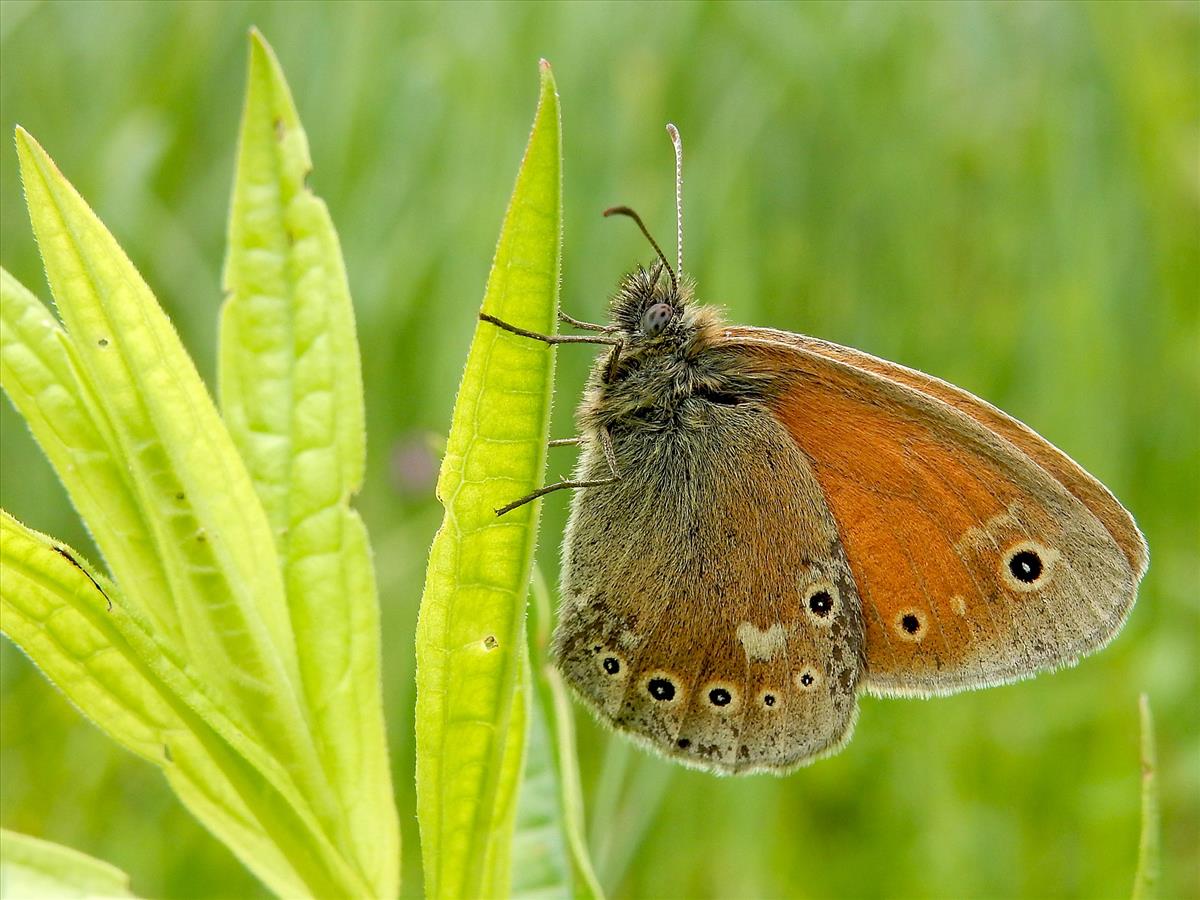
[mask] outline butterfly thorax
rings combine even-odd
[[[647,426],[659,428],[680,422],[681,408],[691,399],[724,405],[760,401],[771,392],[771,379],[749,369],[744,359],[720,347],[725,322],[717,308],[696,303],[691,282],[682,279],[677,285],[662,275],[660,265],[647,270],[640,267],[623,279],[610,305],[610,319],[622,344],[619,350],[600,356],[593,367],[578,418],[584,430],[602,427],[620,430]],[[661,310],[664,318],[654,321],[654,312]]]

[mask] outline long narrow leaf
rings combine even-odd
[[[0,828],[0,900],[71,900],[75,898],[126,898],[135,896],[130,891],[129,876],[114,866],[67,847]]]
[[[526,752],[531,704],[531,676],[528,655],[522,646],[512,708],[507,727],[507,734],[499,773],[497,796],[485,858],[484,875],[480,892],[483,897],[508,897],[512,878],[512,850],[522,777],[525,768]]]
[[[304,691],[322,763],[339,807],[341,839],[378,897],[392,897],[398,892],[399,830],[392,792],[382,711],[378,607],[367,535],[349,500],[361,487],[365,454],[363,395],[352,307],[336,233],[325,204],[304,185],[311,166],[306,137],[279,64],[262,36],[252,31],[248,81],[231,210],[224,281],[228,299],[222,313],[220,359],[222,412],[268,516],[283,573]]]
[[[279,895],[336,896],[364,889],[323,836],[318,823],[276,762],[216,709],[197,685],[157,645],[111,583],[89,568],[76,552],[22,526],[5,513],[0,513],[0,618],[5,632],[80,710],[120,744],[160,768],[183,803],[242,859],[244,863]]]
[[[178,646],[182,641],[179,618],[152,531],[147,527],[130,469],[121,463],[113,436],[77,377],[74,348],[52,313],[8,272],[0,268],[0,384],[29,427],[58,474],[125,594],[152,621],[156,631]]]
[[[532,585],[533,609],[530,632],[530,655],[534,662],[532,682],[534,689],[535,720],[542,723],[555,776],[553,800],[557,803],[555,817],[570,864],[571,896],[588,900],[603,900],[604,895],[591,861],[585,834],[583,799],[577,762],[573,713],[565,682],[548,658],[551,616],[549,591],[540,570],[535,568]],[[539,802],[525,795],[537,789],[527,781],[523,787],[522,804]]]
[[[548,346],[483,324],[477,328],[458,395],[437,490],[447,512],[431,549],[417,635],[417,790],[427,894],[430,898],[479,896],[489,855],[509,850],[492,846],[498,816],[503,817],[501,779],[512,771],[503,765],[524,638],[524,602],[536,536],[538,504],[528,504],[498,519],[493,510],[539,486],[543,478],[554,359]],[[483,304],[485,311],[515,325],[544,333],[554,329],[560,268],[561,152],[557,95],[549,66],[543,63],[540,100],[533,129],[501,233]]]
[[[530,706],[530,726],[525,768],[522,780],[512,850],[512,868],[511,895],[514,900],[550,900],[574,896],[571,868],[567,858],[559,799],[558,776],[554,761],[551,736],[540,704],[535,700]]]
[[[133,477],[148,526],[153,528],[180,616],[185,656],[240,724],[274,750],[332,832],[336,827],[334,803],[317,758],[303,707],[296,652],[268,523],[242,462],[191,361],[144,281],[104,226],[31,137],[19,129],[17,143],[29,211],[55,299],[79,359],[79,377],[98,401]]]

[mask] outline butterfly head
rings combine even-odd
[[[692,300],[692,285],[671,267],[659,245],[650,234],[638,214],[628,207],[620,206],[606,210],[604,216],[619,214],[633,219],[654,248],[658,257],[648,269],[640,267],[624,277],[612,302],[611,313],[613,323],[625,333],[627,344],[630,348],[651,347],[662,351],[685,343],[697,328],[696,315],[689,307]]]
[[[628,346],[652,346],[663,348],[678,344],[690,327],[691,285],[668,277],[663,262],[656,261],[647,269],[640,266],[623,278],[611,303],[610,315],[613,323],[624,333]]]

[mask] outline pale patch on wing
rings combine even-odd
[[[999,513],[988,519],[984,525],[969,527],[955,544],[955,549],[961,553],[966,550],[985,550],[995,546],[996,534],[1008,529],[1022,529],[1022,509],[1020,503],[1012,502],[1005,512]]]
[[[755,660],[769,662],[786,647],[786,632],[781,624],[775,623],[765,630],[761,630],[749,622],[742,621],[735,632],[745,651],[748,662]]]

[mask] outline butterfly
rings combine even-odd
[[[581,433],[581,452],[575,475],[498,509],[501,514],[554,490],[575,489],[564,545],[560,612],[551,650],[565,679],[600,720],[665,756],[715,773],[785,772],[841,749],[852,734],[860,692],[886,696],[929,696],[1006,683],[1075,661],[1111,641],[1126,621],[1148,563],[1148,548],[1132,517],[1103,485],[1046,440],[993,406],[944,381],[843,346],[790,332],[726,324],[716,310],[697,301],[693,284],[683,276],[681,224],[676,272],[635,211],[619,206],[605,212],[632,217],[656,251],[657,261],[624,277],[613,299],[607,326],[559,318],[594,335],[536,335],[481,314],[498,327],[551,343],[596,343],[609,346],[592,368],[577,418]],[[681,213],[682,149],[676,129],[668,127],[675,144],[677,213]]]

